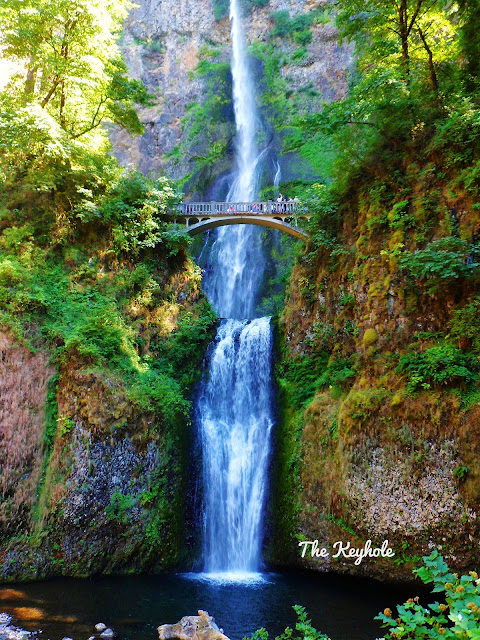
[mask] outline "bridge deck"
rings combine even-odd
[[[276,229],[308,242],[308,236],[306,232],[297,226],[299,218],[307,219],[312,217],[303,207],[299,207],[296,202],[268,202],[243,202],[239,203],[225,202],[192,202],[182,203],[176,207],[178,212],[175,216],[175,223],[185,224],[188,234],[192,236],[207,230],[226,225],[251,224]]]
[[[178,208],[182,215],[187,216],[208,216],[240,214],[245,215],[270,215],[274,214],[293,215],[299,215],[303,217],[310,217],[308,214],[301,211],[297,211],[298,207],[296,202],[283,202],[279,203],[271,201],[265,202],[243,202],[239,203],[227,202],[221,202],[181,203]]]

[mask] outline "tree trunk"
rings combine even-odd
[[[36,78],[38,67],[34,63],[33,58],[30,58],[24,88],[24,102],[27,102],[33,97],[35,89]]]
[[[408,41],[408,28],[407,5],[407,0],[401,0],[401,2],[398,10],[399,26],[399,34],[401,39],[402,59],[403,68],[404,68],[405,79],[408,89],[410,85],[410,63]]]
[[[430,77],[430,81],[432,86],[433,91],[437,94],[439,89],[438,80],[435,69],[432,52],[426,40],[425,36],[420,27],[417,27],[418,32],[421,40],[428,55],[428,61]]]

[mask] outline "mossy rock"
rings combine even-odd
[[[378,340],[378,335],[374,328],[370,328],[365,331],[365,332],[363,336],[362,341],[365,346],[371,346],[375,344]]]

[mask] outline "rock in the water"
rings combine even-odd
[[[65,637],[61,640],[73,640],[73,639],[69,637]]]
[[[11,616],[5,613],[0,613],[0,640],[26,640],[32,633],[16,627],[10,624],[12,620]]]
[[[100,635],[101,638],[107,639],[114,638],[115,634],[115,632],[111,629],[110,628],[106,628]]]
[[[216,624],[213,617],[209,615],[207,611],[198,610],[198,616],[185,616],[177,623],[172,625],[166,624],[158,626],[159,640],[168,640],[172,639],[185,640],[230,640],[222,632]]]
[[[98,632],[102,632],[107,628],[105,624],[103,623],[97,623],[95,626],[96,631]]]

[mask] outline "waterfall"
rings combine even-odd
[[[248,225],[235,225],[218,229],[210,254],[209,261],[215,265],[204,282],[204,289],[209,299],[219,315],[224,318],[252,318],[258,301],[259,287],[262,281],[265,264],[261,241],[261,229]],[[235,166],[232,183],[227,196],[227,202],[250,202],[257,197],[259,175],[263,153],[259,151],[256,141],[257,130],[259,125],[253,81],[248,63],[239,0],[230,0],[230,7],[232,54],[233,102],[237,135],[235,141]]]
[[[281,168],[280,164],[277,159],[275,163],[276,170],[274,178],[274,193],[276,197],[278,194],[278,190],[281,178]]]
[[[203,547],[204,569],[207,573],[229,573],[240,574],[257,572],[261,564],[262,518],[266,489],[271,429],[273,425],[272,396],[272,332],[269,318],[254,318],[265,265],[259,228],[248,225],[236,225],[218,228],[207,262],[211,265],[204,279],[205,292],[222,320],[209,350],[196,408],[197,422],[202,445],[204,498],[203,519]],[[248,63],[239,0],[230,0],[232,51],[233,99],[237,135],[235,142],[235,166],[227,201],[250,202],[257,196],[260,165],[264,154],[258,148],[256,141],[259,119],[257,114],[254,86]]]
[[[272,426],[271,389],[271,331],[268,317],[250,321],[226,320],[219,327],[210,360],[210,376],[198,405],[202,420],[202,441],[204,461],[205,508],[204,529],[204,555],[205,567],[208,572],[246,572],[258,570],[260,563],[262,513],[264,500],[270,433]]]

